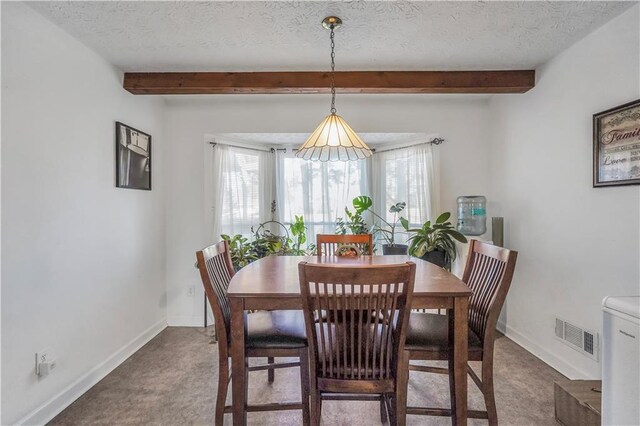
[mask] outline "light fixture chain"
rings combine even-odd
[[[333,114],[336,114],[335,101],[336,94],[335,89],[335,52],[334,29],[334,25],[331,25],[330,30],[331,52],[331,73],[330,77],[331,85],[331,93],[332,97],[331,104],[331,108],[330,112]]]
[[[336,96],[335,67],[335,47],[334,30],[342,25],[342,20],[335,16],[326,16],[322,22],[322,26],[330,31],[331,53],[330,85],[331,93],[331,114],[326,116],[295,154],[297,158],[316,161],[343,161],[363,159],[372,156],[372,151],[366,144],[344,120],[336,114],[335,100]],[[324,78],[326,83],[326,73]]]

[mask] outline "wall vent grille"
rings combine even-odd
[[[586,330],[560,318],[555,318],[555,337],[570,347],[578,351],[584,355],[597,361],[598,359],[598,334],[590,330]]]

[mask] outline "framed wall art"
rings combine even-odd
[[[151,190],[151,136],[148,134],[120,122],[116,122],[116,186],[120,188],[125,188],[147,190]]]
[[[593,115],[593,187],[640,184],[640,99],[599,113]]]

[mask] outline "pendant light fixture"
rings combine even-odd
[[[346,122],[343,118],[336,114],[335,101],[335,53],[334,30],[342,24],[340,17],[329,16],[322,21],[323,27],[330,30],[331,52],[331,106],[330,113],[318,126],[301,147],[297,151],[296,156],[308,160],[331,161],[343,161],[364,159],[372,155],[372,151]]]

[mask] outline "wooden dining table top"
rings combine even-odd
[[[243,268],[234,275],[228,289],[228,297],[266,297],[299,298],[300,294],[298,271],[298,263],[303,262],[326,265],[368,267],[366,266],[401,264],[412,260],[416,265],[416,271],[414,289],[414,296],[419,295],[443,297],[453,297],[470,296],[472,292],[468,286],[453,274],[431,263],[405,255],[375,255],[355,257],[320,256],[268,256],[252,263]]]

